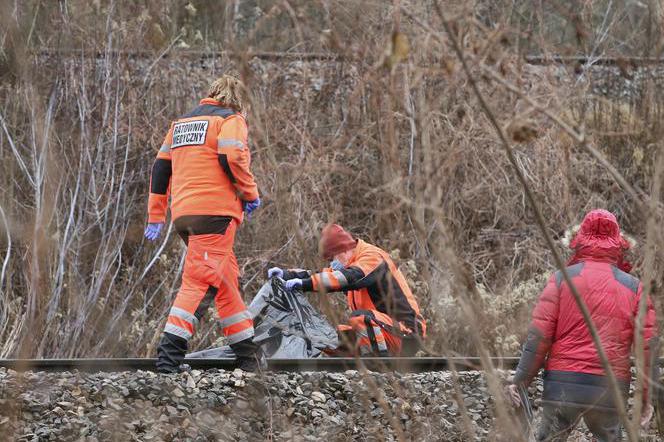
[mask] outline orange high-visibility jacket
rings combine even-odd
[[[350,260],[342,270],[325,269],[303,280],[303,290],[324,291],[346,291],[347,301],[351,311],[366,310],[376,310],[385,314],[402,323],[412,331],[424,336],[426,332],[426,324],[420,313],[418,304],[408,285],[407,281],[387,252],[362,240],[357,240],[357,244]],[[300,275],[290,275],[286,277],[300,277]]]
[[[190,112],[172,123],[158,154],[152,169],[148,207],[148,223],[165,222],[169,191],[171,198],[171,216],[173,220],[185,215],[204,215],[231,216],[241,223],[243,215],[243,201],[253,201],[259,197],[256,183],[250,169],[250,154],[247,143],[248,131],[244,116],[230,109],[222,107],[218,101],[206,97]]]

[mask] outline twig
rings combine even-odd
[[[637,432],[639,428],[642,409],[644,378],[649,385],[657,381],[649,378],[649,374],[645,369],[645,351],[643,330],[648,300],[650,296],[655,268],[656,240],[658,225],[658,217],[656,211],[656,205],[659,201],[662,182],[661,178],[664,171],[664,150],[660,146],[658,158],[655,168],[648,214],[646,238],[645,263],[642,294],[639,302],[634,341],[636,357],[636,382],[634,398],[634,409],[632,423],[633,431]],[[655,352],[657,348],[650,348],[650,352]]]
[[[152,70],[160,60],[166,56],[166,55],[173,47],[182,36],[182,31],[176,36],[175,36],[168,46],[156,57],[146,71],[143,81],[144,88],[146,84],[150,77]]]
[[[507,89],[516,94],[530,105],[536,110],[547,117],[561,128],[592,156],[606,168],[620,186],[628,192],[631,198],[635,200],[640,206],[644,206],[643,191],[630,185],[621,173],[607,160],[603,154],[589,144],[587,139],[584,134],[578,132],[560,117],[545,107],[531,99],[527,94],[517,87],[506,80],[492,69],[485,65],[481,65],[482,70]]]
[[[0,272],[0,292],[2,292],[3,285],[5,277],[6,269],[9,263],[11,257],[12,243],[11,238],[10,227],[6,215],[1,205],[0,207],[0,215],[4,224],[6,231],[7,243],[7,247],[5,256],[3,262],[2,268]]]
[[[449,24],[439,2],[435,1],[435,7],[452,47],[458,58],[474,93],[484,113],[491,123],[501,143],[517,177],[523,188],[527,199],[533,210],[537,224],[554,258],[555,262],[571,292],[582,315],[591,335],[610,385],[611,392],[621,421],[626,428],[629,440],[635,442],[639,439],[631,427],[625,408],[619,386],[601,342],[600,338],[589,311],[566,269],[566,265],[556,248],[552,238],[549,234],[541,211],[527,181],[519,167],[511,147],[493,112],[487,104],[469,67],[459,44],[450,28]]]

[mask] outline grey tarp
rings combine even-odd
[[[338,339],[336,330],[309,302],[300,290],[287,291],[284,287],[282,279],[273,278],[263,285],[249,306],[249,310],[254,320],[255,335],[254,340],[261,348],[267,358],[313,358],[321,356],[324,349],[335,349],[338,345]],[[204,350],[188,354],[187,358],[235,358],[234,353],[228,345]]]

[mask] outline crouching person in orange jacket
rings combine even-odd
[[[380,248],[358,239],[355,239],[339,225],[331,224],[322,230],[318,251],[325,260],[333,260],[329,267],[315,274],[304,270],[283,270],[275,267],[268,270],[268,277],[276,276],[285,279],[287,289],[300,288],[304,291],[325,292],[342,291],[346,293],[348,305],[351,311],[349,322],[357,337],[357,346],[361,355],[390,356],[411,356],[418,347],[414,345],[403,346],[404,338],[410,342],[420,342],[426,333],[426,324],[420,313],[418,304],[407,283],[405,278],[388,254]]]
[[[247,216],[261,204],[257,187],[250,169],[250,154],[247,143],[248,131],[243,113],[241,81],[226,74],[211,85],[208,98],[201,100],[198,106],[172,123],[152,168],[148,209],[149,217],[145,237],[153,241],[157,238],[165,222],[169,195],[171,214],[176,230],[188,246],[181,285],[170,312],[158,349],[157,369],[162,372],[179,372],[189,343],[200,320],[210,305],[214,301],[225,337],[238,358],[240,369],[255,370],[259,361],[258,348],[253,342],[253,321],[243,301],[238,284],[239,271],[233,247],[236,230],[246,212]]]

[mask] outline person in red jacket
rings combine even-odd
[[[257,347],[253,341],[254,331],[252,318],[243,301],[238,284],[239,271],[233,247],[236,230],[243,218],[260,205],[258,190],[250,169],[250,154],[248,146],[248,131],[243,112],[242,94],[243,86],[234,76],[224,75],[210,85],[208,97],[200,101],[198,106],[172,123],[152,168],[148,209],[148,225],[145,231],[146,238],[153,241],[158,237],[164,224],[170,195],[171,217],[177,231],[187,245],[187,252],[182,278],[182,284],[173,303],[158,349],[157,370],[164,372],[176,372],[180,370],[188,345],[202,316],[213,301],[221,321],[221,327],[226,338],[239,360],[240,368],[253,371],[258,364]]]
[[[411,291],[405,278],[389,255],[381,249],[364,241],[354,238],[340,226],[336,224],[330,224],[322,230],[319,246],[319,252],[324,259],[331,260],[330,267],[315,273],[303,270],[284,270],[275,267],[268,270],[268,277],[278,276],[286,280],[286,289],[300,288],[304,291],[325,292],[342,291],[346,293],[348,305],[351,311],[349,322],[357,337],[357,346],[361,355],[387,356],[392,355],[408,355],[416,350],[418,342],[426,336],[426,324],[420,313],[417,301]],[[404,338],[408,338],[409,345],[404,348]]]
[[[592,338],[570,289],[558,270],[549,280],[534,309],[525,345],[513,381],[508,390],[515,405],[521,405],[518,389],[529,385],[544,364],[543,418],[537,435],[538,440],[564,441],[582,417],[591,432],[602,441],[620,440],[621,427],[614,400]],[[622,235],[615,215],[605,210],[593,210],[586,215],[570,246],[574,253],[566,269],[580,295],[588,308],[613,371],[620,384],[625,405],[631,379],[630,356],[635,334],[635,324],[642,292],[642,283],[629,273],[631,266],[623,256],[630,245]],[[647,379],[655,376],[648,367],[656,369],[651,357],[656,357],[657,341],[655,312],[652,301],[648,299],[643,331]],[[653,409],[648,400],[648,388],[645,384],[643,426],[649,422]]]

